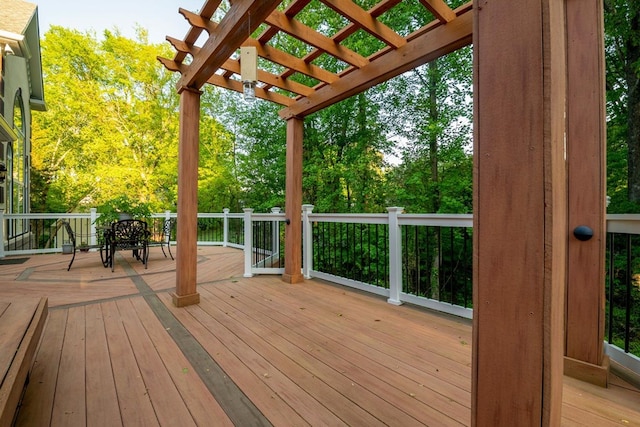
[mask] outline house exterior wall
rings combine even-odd
[[[8,171],[7,178],[3,184],[5,199],[0,201],[0,210],[6,213],[29,213],[29,178],[31,143],[31,111],[29,103],[30,91],[27,59],[3,52],[2,66],[3,70],[2,77],[2,115],[5,121],[14,132],[18,139],[11,141],[12,137],[2,136],[1,145],[1,160],[6,166]],[[16,108],[21,108],[22,121],[21,126],[17,127],[20,123],[16,123]],[[19,204],[17,192],[21,193],[21,200]],[[18,171],[22,171],[19,175]]]

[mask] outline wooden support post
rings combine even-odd
[[[562,399],[564,339],[564,301],[567,244],[566,171],[564,153],[566,70],[564,0],[498,0],[474,5],[474,118],[474,291],[472,401],[472,426],[516,425],[521,426],[560,425]]]
[[[176,290],[172,297],[174,305],[180,307],[199,303],[200,298],[197,292],[197,205],[199,140],[200,91],[188,88],[182,88],[180,92],[180,119],[178,181],[178,208],[177,235],[178,247],[176,261]]]
[[[303,138],[304,120],[295,116],[287,120],[286,155],[286,189],[285,214],[289,222],[285,228],[285,272],[282,277],[283,281],[290,283],[297,283],[304,280],[301,270],[302,254],[301,246],[302,236],[301,209],[302,202]]]
[[[569,207],[569,225],[570,237],[568,245],[567,309],[565,374],[603,386],[608,384],[608,359],[604,354],[604,295],[606,223],[606,177],[606,145],[603,16],[603,0],[566,0],[567,13],[567,144]],[[572,235],[575,228],[583,225],[593,229],[593,238],[582,242]]]

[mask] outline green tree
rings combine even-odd
[[[386,133],[384,123],[379,114],[379,105],[370,99],[369,93],[362,93],[314,114],[306,120],[304,154],[305,169],[304,182],[305,200],[315,205],[319,212],[379,212],[384,210],[384,153],[389,147],[389,142],[385,137]]]
[[[401,163],[390,173],[388,181],[394,184],[390,189],[389,201],[415,212],[469,213],[472,209],[472,144],[471,125],[472,121],[471,48],[466,48],[418,68],[389,82],[385,90],[389,117],[394,117],[392,131],[397,141],[401,142]]]
[[[100,41],[93,33],[85,33],[54,26],[46,33],[42,42],[43,69],[47,96],[48,112],[34,116],[33,161],[33,208],[45,211],[76,210],[99,205],[115,196],[123,194],[150,204],[156,209],[174,209],[176,202],[179,122],[178,97],[175,88],[176,76],[164,69],[155,59],[157,55],[170,56],[169,46],[148,44],[145,30],[138,29],[137,40],[130,40],[116,32],[106,31]],[[216,133],[210,131],[216,124],[207,124],[203,127],[207,132],[202,144],[209,146]]]
[[[200,139],[198,208],[200,212],[219,212],[226,208],[236,211],[240,211],[241,188],[236,177],[235,135],[219,122],[215,117],[217,113],[217,106],[221,101],[220,91],[211,87],[205,87],[201,100]]]
[[[612,198],[611,212],[627,213],[640,211],[640,3],[634,0],[605,0],[605,41],[608,133],[608,191]],[[625,177],[621,172],[627,172]]]
[[[268,102],[258,101],[251,103],[244,102],[238,94],[220,90],[220,101],[211,105],[210,113],[221,121],[229,132],[230,137],[228,151],[230,157],[228,162],[231,172],[227,177],[236,179],[238,190],[234,199],[238,208],[249,207],[258,212],[268,212],[274,206],[284,207],[285,195],[286,122],[278,116],[279,106]]]
[[[100,82],[105,79],[103,61],[97,52],[98,46],[96,41],[76,31],[66,30],[60,27],[52,27],[42,42],[42,57],[48,109],[46,113],[34,115],[32,147],[33,184],[41,187],[32,188],[32,206],[36,209],[59,211],[73,209],[91,192],[96,180],[85,172],[98,162],[98,156],[85,148],[93,144],[96,136],[108,134],[102,115],[107,105],[101,94]]]

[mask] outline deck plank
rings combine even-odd
[[[636,424],[630,424],[628,420],[620,419],[616,421],[586,411],[583,408],[577,407],[569,403],[564,403],[562,409],[561,423],[563,427],[571,426],[582,427],[586,426],[609,427],[624,425],[638,425]]]
[[[322,402],[337,416],[348,425],[352,425],[360,423],[370,426],[385,425],[365,409],[349,400],[349,396],[342,394],[336,384],[349,382],[347,390],[352,389],[354,395],[363,395],[361,402],[366,400],[368,391],[354,384],[342,375],[327,366],[325,371],[329,373],[323,376],[320,368],[315,371],[305,366],[304,359],[309,354],[301,354],[295,346],[281,345],[277,336],[269,329],[265,327],[255,327],[256,320],[246,316],[239,315],[232,306],[226,307],[217,301],[213,303],[206,303],[201,306],[210,316],[233,333],[256,352],[268,358],[277,372],[281,372],[292,380],[304,391],[303,396]],[[382,400],[371,399],[374,404],[386,406],[388,412],[397,411]],[[279,394],[284,394],[270,380],[268,384]],[[303,358],[297,362],[295,360],[299,354]],[[401,414],[397,418],[407,422]],[[278,384],[286,389],[287,384]],[[244,354],[236,354],[241,359]],[[261,338],[265,336],[268,340]]]
[[[178,425],[186,427],[196,425],[169,374],[152,341],[138,319],[136,312],[130,300],[121,300],[116,302],[139,369],[157,418],[160,425]]]
[[[151,390],[147,393],[143,365],[153,366],[162,383],[171,384],[173,398],[164,402],[168,412],[176,404],[179,412],[186,407],[197,425],[232,425],[223,409],[240,394],[246,405],[235,405],[232,410],[245,411],[242,426],[263,415],[275,426],[315,425],[332,420],[352,425],[373,425],[394,419],[388,404],[422,425],[470,424],[471,356],[471,322],[407,305],[398,307],[387,304],[384,298],[315,280],[293,285],[284,283],[278,276],[243,277],[243,253],[232,248],[198,247],[198,287],[202,301],[199,307],[174,308],[169,293],[175,286],[175,263],[157,251],[147,271],[141,263],[119,264],[114,273],[96,263],[96,253],[76,260],[71,271],[67,273],[68,256],[54,255],[33,256],[25,263],[0,271],[0,298],[49,296],[50,312],[16,426],[54,426],[51,417],[55,402],[65,402],[62,390],[70,390],[79,366],[85,377],[86,420],[77,421],[80,426],[104,419],[103,425],[126,425],[167,425],[156,412]],[[621,380],[614,379],[606,390],[565,377],[562,425],[640,425],[640,391]],[[212,393],[213,378],[230,385],[229,379],[207,374],[212,362],[199,363],[210,356],[235,380],[233,399]],[[319,405],[323,408],[320,416],[310,412]],[[84,350],[78,339],[84,330]],[[258,409],[248,410],[249,398]],[[100,393],[105,394],[105,402],[99,403]],[[138,336],[144,343],[131,343]],[[73,363],[74,358],[86,358],[79,363]],[[356,414],[368,413],[360,421]],[[117,401],[107,405],[116,393]]]
[[[443,350],[438,339],[427,341],[438,345],[422,349],[420,352],[413,352],[418,345],[416,336],[419,330],[424,328],[424,324],[417,329],[410,324],[405,326],[395,315],[405,309],[397,310],[392,306],[378,300],[370,300],[366,303],[375,307],[376,312],[374,317],[357,316],[358,311],[353,308],[351,315],[345,315],[339,299],[331,298],[333,303],[326,306],[327,311],[314,313],[314,307],[317,303],[302,295],[307,290],[302,290],[301,294],[288,302],[299,308],[296,317],[302,317],[309,330],[325,335],[330,341],[334,335],[346,335],[344,339],[332,340],[338,342],[338,348],[345,347],[356,353],[366,355],[377,363],[400,372],[413,379],[416,383],[429,386],[433,384],[439,393],[444,393],[450,399],[465,403],[467,409],[470,396],[470,350],[467,345],[467,359],[457,364],[451,364]],[[265,310],[276,315],[280,312],[279,306],[271,307],[279,298],[282,302],[285,297],[275,298],[279,290],[274,290],[269,286],[260,284],[264,295],[261,299],[265,301]],[[377,334],[376,329],[381,322],[395,326],[392,334]],[[227,286],[251,299],[253,291],[248,293],[245,289],[231,284]],[[459,342],[460,336],[455,332],[455,345],[463,347]],[[411,336],[411,342],[407,342],[406,338],[398,340],[396,336]],[[355,321],[344,320],[344,316],[352,316]],[[330,286],[325,286],[320,292],[325,293]],[[431,357],[436,357],[440,363],[433,362]],[[322,323],[314,324],[318,318],[322,319]],[[441,333],[443,341],[449,337]],[[435,351],[437,356],[429,356]],[[422,315],[430,317],[426,312]],[[275,288],[283,288],[276,285]]]
[[[220,300],[216,305],[226,301],[233,308],[224,308],[224,316],[234,318],[225,325],[229,328],[250,327],[256,337],[266,336],[270,345],[279,344],[277,348],[310,373],[312,377],[332,386],[347,399],[341,402],[318,396],[321,401],[346,406],[335,410],[341,417],[350,416],[354,409],[344,403],[352,401],[385,423],[396,425],[406,425],[421,419],[429,419],[441,425],[458,425],[464,421],[464,414],[470,410],[436,393],[429,393],[429,389],[397,373],[394,369],[372,361],[368,355],[374,351],[371,347],[362,353],[350,350],[349,345],[359,332],[347,329],[327,335],[320,334],[315,330],[324,328],[324,323],[332,316],[327,313],[304,322],[300,322],[298,305],[288,306],[271,302],[263,307],[259,301],[251,301],[249,296],[239,297],[236,289],[231,296],[221,290],[221,286],[207,286],[200,288]],[[426,404],[427,401],[435,406],[446,405],[456,417],[452,418]],[[262,346],[258,351],[268,355],[269,348]],[[307,388],[307,392],[317,394],[311,383]],[[293,372],[285,365],[278,369],[288,372]],[[301,323],[305,325],[303,330],[299,327]],[[386,358],[392,364],[394,360]],[[297,383],[300,376],[295,376]]]
[[[102,307],[106,334],[110,352],[119,405],[124,425],[139,426],[156,426],[160,425],[154,411],[132,349],[121,319],[121,315],[115,301],[101,303]]]
[[[231,372],[235,370],[236,374],[233,378],[234,382],[239,386],[252,401],[267,417],[274,426],[280,426],[294,425],[298,426],[311,425],[294,409],[285,401],[284,397],[276,394],[260,378],[267,372],[263,372],[258,375],[245,368],[241,360],[227,349],[208,328],[205,324],[201,323],[192,312],[197,311],[199,307],[179,309],[174,307],[170,295],[166,294],[158,295],[162,301],[178,319],[198,340],[203,346],[215,359],[218,364],[227,372]]]
[[[358,354],[344,355],[344,346],[337,344],[333,350],[327,345],[329,338],[306,330],[304,335],[296,332],[299,328],[299,319],[286,316],[284,307],[275,307],[271,310],[264,311],[259,305],[252,307],[249,300],[241,298],[231,298],[223,293],[220,297],[228,302],[232,306],[220,308],[229,319],[226,326],[240,332],[241,327],[249,328],[254,336],[268,338],[265,345],[259,341],[252,342],[261,353],[269,355],[269,360],[276,360],[284,355],[287,359],[279,362],[278,369],[290,376],[310,394],[323,403],[349,424],[358,424],[358,417],[352,419],[361,408],[369,413],[369,417],[385,424],[402,425],[422,424],[418,420],[428,417],[442,425],[459,425],[448,417],[430,408],[420,406],[408,387],[403,390],[393,386],[398,376],[394,373],[385,376],[366,356]],[[327,393],[321,394],[315,385],[319,381],[335,389],[333,395]],[[352,337],[347,333],[332,339],[344,342],[350,341]],[[360,418],[364,425],[372,425],[364,419]],[[207,291],[213,291],[213,286],[207,286]],[[409,402],[409,405],[402,405],[402,401]],[[233,307],[234,303],[238,303],[241,307]],[[252,337],[245,333],[247,341]],[[269,312],[272,316],[278,320],[271,319]],[[299,374],[300,370],[307,375]],[[276,353],[270,346],[275,347]]]
[[[85,307],[77,307],[69,310],[60,360],[59,371],[52,414],[51,425],[56,426],[82,425],[86,424],[85,361]]]
[[[218,427],[232,427],[232,423],[220,405],[210,393],[191,365],[172,339],[168,335],[156,317],[150,310],[146,302],[141,298],[134,298],[131,302],[148,333],[183,399],[188,405],[191,415],[197,425],[206,425],[213,422]]]
[[[580,409],[583,413],[582,421],[589,423],[594,418],[594,414],[610,420],[616,420],[621,424],[640,426],[640,392],[622,394],[619,387],[604,388],[583,382],[573,378],[565,377],[564,381],[566,385],[570,385],[570,387],[564,387],[563,396],[564,406],[572,406]]]
[[[111,366],[111,359],[104,324],[103,314],[99,304],[86,305],[86,381],[87,409],[87,425],[96,426],[121,426],[122,422],[113,373]]]
[[[39,351],[36,356],[31,375],[30,385],[27,387],[16,423],[16,427],[46,426],[50,425],[53,405],[66,327],[68,311],[51,311],[48,317]]]

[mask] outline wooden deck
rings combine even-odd
[[[470,425],[471,328],[470,322],[405,305],[396,307],[377,297],[314,280],[291,286],[272,276],[242,278],[242,252],[222,247],[200,247],[198,273],[200,305],[177,309],[171,304],[170,294],[175,284],[175,262],[164,258],[159,248],[152,250],[148,270],[124,253],[118,254],[115,273],[102,267],[97,253],[79,253],[70,272],[65,271],[70,255],[32,255],[23,264],[0,265],[0,297],[48,296],[50,314],[17,422],[19,426],[149,425],[178,426],[196,425],[355,426]],[[565,377],[564,386],[563,425],[640,425],[640,391],[615,377],[607,390]]]

